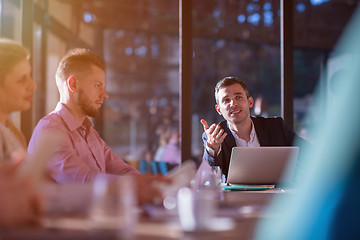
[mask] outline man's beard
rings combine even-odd
[[[79,93],[79,105],[83,112],[88,116],[92,117],[96,117],[99,113],[99,109],[92,106],[91,107],[91,102],[86,96],[86,94],[84,94],[83,90],[80,90]]]

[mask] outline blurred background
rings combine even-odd
[[[292,15],[293,93],[293,98],[282,99],[281,74],[281,17],[280,0],[192,0],[190,5],[191,29],[186,29],[191,37],[192,47],[190,57],[191,66],[190,85],[182,85],[180,66],[182,53],[179,30],[181,25],[179,20],[181,1],[177,0],[0,0],[0,36],[20,41],[32,51],[33,77],[38,86],[34,100],[33,108],[28,112],[11,116],[28,138],[38,120],[53,110],[58,100],[58,94],[55,83],[55,72],[59,61],[68,49],[76,47],[89,48],[105,58],[107,65],[107,89],[109,96],[102,109],[102,115],[94,119],[95,127],[114,152],[127,161],[136,165],[142,159],[153,159],[159,147],[167,144],[173,136],[181,143],[181,128],[190,128],[191,158],[197,161],[201,160],[203,149],[201,138],[203,129],[199,121],[202,117],[211,123],[223,120],[215,111],[214,87],[217,81],[226,76],[236,76],[247,82],[255,103],[252,114],[266,116],[280,116],[282,101],[291,101],[293,108],[292,125],[298,134],[308,140],[313,141],[307,130],[309,122],[320,123],[331,106],[327,105],[317,110],[313,104],[313,93],[317,86],[326,99],[331,99],[334,93],[330,83],[336,78],[336,73],[346,67],[340,59],[351,59],[351,56],[335,56],[331,53],[358,4],[359,0],[293,0],[291,9],[286,9]],[[181,108],[191,110],[191,120],[183,123]],[[189,101],[181,99],[181,91],[192,93]],[[323,72],[325,63],[329,63],[329,69]],[[312,118],[304,118],[310,111]]]

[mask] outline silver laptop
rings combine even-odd
[[[267,184],[288,183],[292,181],[297,157],[299,149],[298,147],[234,147],[232,151],[227,179],[227,183],[234,184]],[[286,172],[286,178],[282,177]]]

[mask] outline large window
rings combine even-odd
[[[313,0],[308,1],[300,0],[294,1],[294,127],[298,134],[312,142],[312,136],[308,135],[308,128],[311,123],[321,123],[325,114],[324,109],[315,109],[313,94],[317,86],[325,98],[329,93],[326,73],[324,70],[332,51],[335,47],[345,28],[357,6],[357,1]]]
[[[36,121],[52,110],[58,99],[54,76],[58,62],[68,49],[76,47],[86,47],[103,56],[108,63],[107,76],[107,89],[110,97],[105,103],[100,117],[94,119],[96,128],[113,150],[125,160],[136,163],[147,156],[153,158],[160,144],[164,144],[164,138],[169,139],[170,132],[175,133],[180,120],[179,77],[179,0],[38,0],[33,2],[33,39],[34,73],[39,86],[34,103],[34,112]],[[236,76],[246,81],[257,104],[252,110],[253,115],[273,116],[281,114],[280,47],[280,0],[192,0],[192,100],[191,104],[193,117],[192,126],[192,154],[195,159],[200,159],[202,154],[201,134],[203,130],[198,120],[203,118],[210,122],[218,122],[222,120],[215,110],[214,87],[217,81],[226,76]],[[321,71],[337,41],[357,5],[355,1],[323,0],[295,0],[293,9],[294,53],[294,127],[299,134],[310,139],[306,134],[307,121],[318,121],[318,118],[305,120],[304,116],[310,111],[318,112],[321,117],[321,110],[312,108],[312,95],[316,86],[320,85],[326,88],[326,79],[319,82]],[[1,36],[21,40],[21,0],[1,0]]]
[[[280,53],[280,34],[279,1],[207,1],[195,0],[193,7],[193,43],[194,47],[193,74],[194,93],[193,98],[193,113],[196,119],[204,118],[211,123],[223,120],[215,110],[214,88],[217,81],[226,76],[235,76],[247,82],[251,94],[260,108],[254,108],[252,113],[256,115],[274,116],[281,114]],[[198,136],[195,142],[201,142],[201,134],[203,129],[198,120],[193,127]],[[199,156],[202,152],[202,145],[194,145],[193,152]]]

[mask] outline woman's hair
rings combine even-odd
[[[14,66],[18,63],[23,60],[28,60],[30,59],[30,55],[27,49],[25,48],[20,44],[12,40],[3,38],[0,38],[0,85],[3,84],[6,74],[8,74]]]

